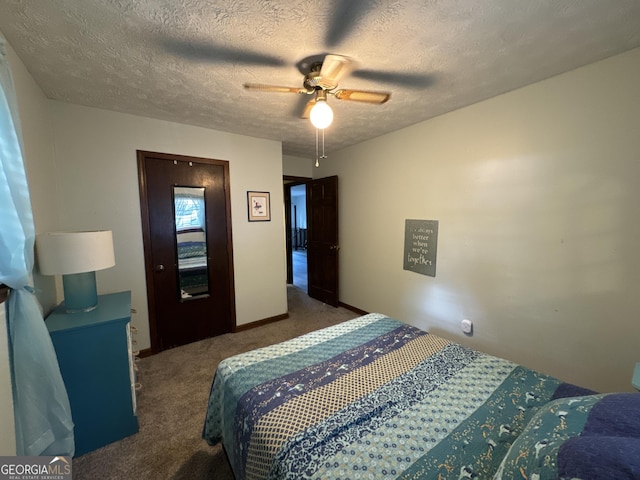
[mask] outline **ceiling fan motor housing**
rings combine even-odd
[[[271,92],[305,94],[314,96],[307,104],[300,118],[309,118],[309,110],[319,101],[326,100],[328,94],[339,100],[353,101],[372,104],[381,104],[386,102],[390,96],[388,92],[364,91],[348,89],[338,89],[338,84],[342,77],[349,74],[355,64],[350,58],[339,55],[327,54],[321,62],[317,60],[302,64],[300,70],[308,68],[308,72],[304,75],[302,88],[272,85],[254,84],[243,84],[246,89]]]
[[[320,84],[321,77],[320,72],[321,72],[322,62],[316,62],[311,65],[309,73],[305,77],[303,83],[304,88],[310,91],[322,89],[323,88]]]

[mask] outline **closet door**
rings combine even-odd
[[[235,326],[235,315],[228,162],[224,161],[139,151],[138,160],[145,258],[152,350],[156,352],[232,331]]]

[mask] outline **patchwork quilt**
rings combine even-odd
[[[587,411],[610,397],[604,396],[575,397],[594,393],[507,361],[465,347],[379,314],[371,314],[288,341],[228,358],[219,364],[212,385],[202,437],[211,445],[222,442],[237,480],[250,479],[479,479],[592,478],[573,474],[566,464],[577,463],[574,450],[588,447],[571,445],[562,435],[585,432]],[[549,419],[554,420],[554,426],[546,426]],[[579,412],[581,419],[573,426]]]

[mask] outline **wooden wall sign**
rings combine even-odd
[[[416,220],[406,219],[405,224],[404,269],[425,275],[435,277],[436,269],[437,237],[438,231],[438,221],[434,220]]]

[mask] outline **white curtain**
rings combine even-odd
[[[34,257],[35,232],[28,187],[22,152],[16,97],[6,52],[6,41],[0,33],[0,282],[10,287],[9,298],[6,303],[7,322],[15,417],[17,454],[21,456],[56,455],[74,455],[73,426],[68,398],[54,349],[30,283]]]

